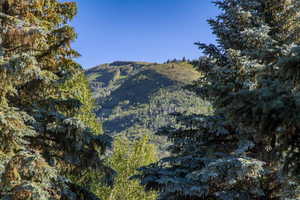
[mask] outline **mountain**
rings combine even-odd
[[[105,131],[113,136],[123,134],[130,138],[134,138],[140,134],[156,132],[161,127],[174,123],[174,118],[168,114],[175,112],[204,113],[209,112],[210,106],[192,92],[182,88],[202,76],[189,63],[182,62],[163,64],[140,62],[117,61],[112,63],[100,65],[87,70],[86,73],[97,105],[96,114],[103,123],[103,127]],[[163,156],[167,144],[166,140],[154,135],[152,141],[158,145],[161,151],[161,155]]]

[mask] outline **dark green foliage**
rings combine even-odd
[[[64,199],[68,200],[85,199],[97,199],[84,186],[79,186],[65,178],[66,174],[79,174],[83,171],[90,170],[96,172],[110,172],[109,168],[103,165],[101,158],[107,145],[111,142],[111,138],[105,135],[99,135],[100,127],[92,126],[95,122],[95,118],[91,118],[91,123],[85,118],[94,116],[87,113],[85,115],[79,112],[91,111],[90,106],[75,94],[81,92],[80,97],[87,99],[92,96],[82,94],[87,91],[87,82],[82,81],[68,90],[63,89],[67,84],[82,73],[82,68],[71,59],[80,55],[70,47],[70,42],[76,38],[76,32],[66,23],[76,15],[76,4],[68,2],[62,3],[56,0],[2,0],[0,4],[0,133],[0,199],[11,200]],[[92,131],[98,131],[97,135]]]
[[[215,19],[208,20],[218,39],[218,46],[197,43],[207,56],[197,62],[199,70],[205,75],[192,87],[202,97],[210,101],[215,111],[211,116],[177,114],[178,123],[176,127],[163,129],[159,134],[167,136],[173,143],[170,148],[173,155],[147,167],[141,168],[143,174],[139,176],[147,189],[155,189],[161,191],[159,199],[168,200],[194,200],[203,199],[238,200],[248,199],[289,200],[300,199],[300,178],[299,167],[300,163],[299,108],[299,33],[299,25],[300,3],[296,0],[224,0],[215,2],[223,12]]]

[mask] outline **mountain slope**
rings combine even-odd
[[[194,93],[182,88],[186,85],[199,78],[200,74],[189,64],[184,62],[178,63],[161,64],[137,62],[123,62],[120,61],[109,64],[100,65],[85,71],[93,91],[93,94],[96,99],[97,108],[96,113],[103,123],[104,130],[111,135],[124,134],[131,138],[143,133],[151,133],[155,132],[160,128],[175,121],[169,114],[175,112],[204,113],[209,112],[209,105],[194,94]],[[163,153],[167,141],[153,137],[153,141],[158,144]]]

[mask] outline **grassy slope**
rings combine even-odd
[[[167,114],[174,112],[205,113],[209,112],[209,105],[191,92],[181,87],[190,83],[201,76],[189,63],[177,63],[161,64],[134,62],[113,62],[115,63],[98,66],[88,70],[86,73],[90,82],[98,106],[96,113],[103,123],[104,130],[113,135],[121,134],[125,134],[129,137],[134,137],[142,133],[152,133],[156,131],[160,128],[174,122],[174,119]],[[166,146],[166,141],[153,136],[153,141],[158,144],[163,153]]]

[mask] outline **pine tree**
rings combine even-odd
[[[207,56],[198,62],[198,67],[204,75],[193,88],[203,97],[210,101],[214,108],[214,113],[210,115],[199,115],[187,116],[183,114],[177,114],[179,124],[175,127],[162,130],[159,134],[166,135],[174,143],[170,148],[173,156],[161,160],[157,163],[140,169],[143,173],[140,177],[148,189],[161,190],[160,199],[168,200],[183,199],[191,200],[204,199],[237,200],[256,199],[263,200],[300,199],[300,139],[299,134],[300,100],[299,85],[300,25],[299,21],[300,11],[300,2],[296,0],[220,0],[215,3],[223,11],[218,17],[209,21],[214,33],[217,37],[218,46],[197,43]]]
[[[87,170],[112,172],[102,164],[101,155],[110,141],[110,137],[103,135],[95,135],[82,116],[73,114],[84,108],[79,100],[69,91],[63,90],[63,85],[74,78],[82,71],[81,67],[72,60],[78,53],[70,47],[70,43],[77,37],[73,29],[67,23],[76,15],[76,4],[68,2],[62,3],[56,0],[0,0],[0,7],[0,112],[0,199],[17,199],[21,200],[52,199],[99,199],[82,186],[77,185],[64,177],[65,174],[78,174]]]
[[[62,93],[63,91],[67,97],[68,98],[76,99],[80,101],[82,105],[78,111],[71,113],[65,113],[69,115],[69,116],[77,118],[83,122],[87,127],[91,128],[96,135],[102,134],[103,132],[101,124],[94,112],[95,106],[95,100],[92,96],[92,92],[89,86],[89,83],[85,75],[83,70],[79,70],[77,74],[75,74],[72,78],[68,80],[62,85],[61,89]]]
[[[94,113],[95,105],[95,99],[93,99],[91,90],[89,86],[89,83],[85,75],[83,70],[79,70],[77,74],[74,74],[74,76],[66,81],[61,87],[60,90],[64,93],[66,97],[79,100],[82,105],[78,110],[72,112],[68,112],[64,113],[66,116],[78,119],[82,121],[86,127],[92,130],[94,135],[101,135],[103,132],[102,128],[101,123],[97,118],[96,114]],[[103,181],[103,177],[106,174],[102,171],[96,171],[88,168],[83,170],[78,173],[67,173],[66,176],[76,184],[84,186],[90,190],[98,184],[93,184]],[[104,185],[106,183],[101,183]]]

